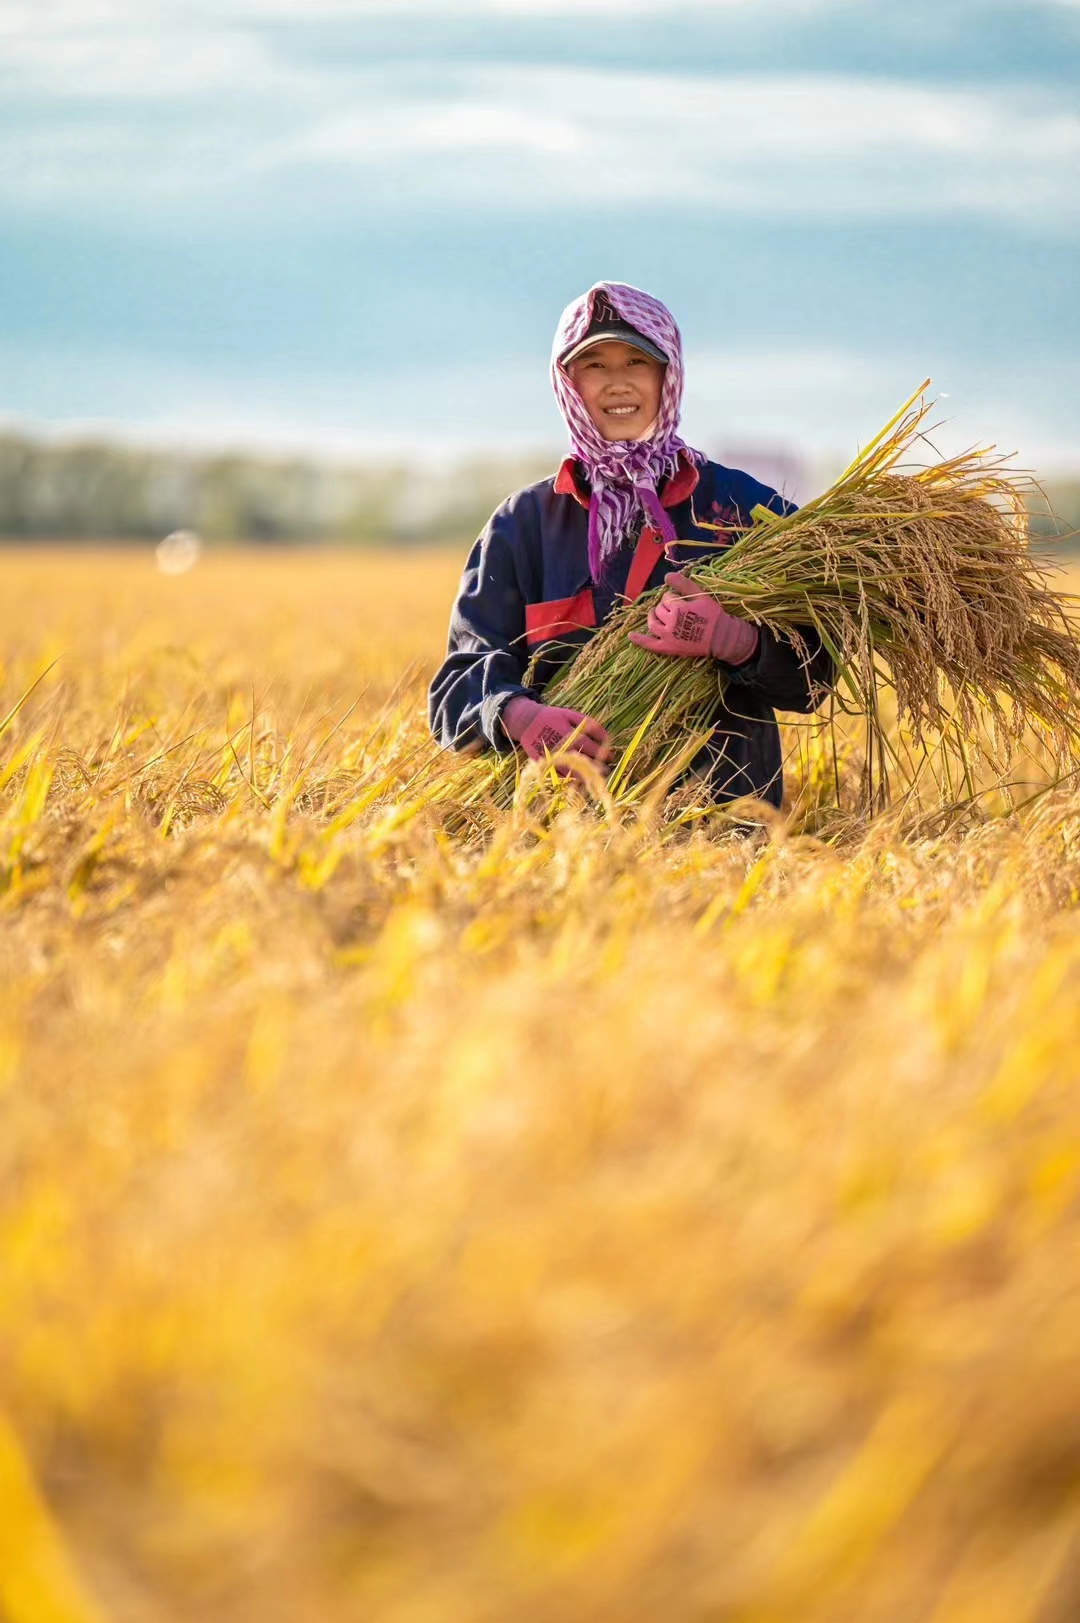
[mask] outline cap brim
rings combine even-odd
[[[632,330],[611,330],[604,333],[595,333],[585,338],[560,357],[560,365],[565,366],[589,350],[605,343],[622,342],[635,348],[664,365],[668,364],[669,357],[654,343],[646,337]]]

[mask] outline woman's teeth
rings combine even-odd
[[[635,414],[639,408],[635,405],[626,405],[622,406],[614,406],[605,409],[607,415],[622,417]]]

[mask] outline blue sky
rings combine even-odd
[[[994,438],[1043,471],[1080,464],[1080,0],[912,0],[907,4],[821,0],[472,0],[0,0],[0,418],[57,433],[93,427],[118,435],[370,454],[559,445],[562,435],[545,376],[550,337],[562,305],[597,278],[614,277],[645,285],[669,301],[684,329],[689,365],[686,435],[707,447],[790,445],[814,457],[848,453],[929,373],[961,439]]]

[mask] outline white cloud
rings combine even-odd
[[[448,6],[447,0],[309,0],[227,0],[229,9],[251,16],[308,17],[315,15],[361,18],[376,15],[401,15],[405,12],[463,16],[483,14],[529,17],[581,15],[624,15],[629,12],[655,13],[685,8],[686,0],[458,0]],[[754,0],[713,0],[713,4],[730,5],[751,4]]]
[[[362,19],[367,16],[436,13],[443,17],[466,19],[486,15],[528,18],[614,17],[718,12],[754,9],[758,14],[809,13],[841,9],[847,0],[219,0],[217,12],[254,17],[287,17],[301,20],[320,15]],[[199,0],[173,0],[176,6],[185,10]],[[887,0],[862,0],[862,4],[886,6]],[[1067,4],[1080,4],[1080,0],[1060,0]]]
[[[464,17],[484,14],[528,18],[598,16],[623,17],[629,14],[643,15],[685,12],[695,10],[723,10],[755,7],[760,10],[820,9],[836,4],[836,0],[457,0],[449,7],[445,0],[311,0],[310,5],[301,0],[231,0],[234,6],[242,6],[252,14],[302,16],[312,12],[356,17],[409,13],[451,13]]]
[[[735,212],[909,214],[962,211],[1076,219],[1080,210],[1080,115],[1017,92],[975,92],[825,76],[702,77],[520,68],[462,74],[453,94],[403,93],[382,107],[368,99],[363,117],[329,118],[271,145],[257,160],[260,167],[319,162],[354,166],[374,178],[398,162],[395,184],[421,197],[454,196],[480,205],[528,200],[630,205],[636,202],[695,201]]]
[[[407,104],[346,115],[321,124],[296,139],[263,153],[261,168],[296,160],[370,163],[411,154],[448,154],[489,149],[557,154],[574,152],[580,144],[580,133],[573,121],[553,118],[494,103],[459,102]]]
[[[256,34],[218,24],[180,29],[157,26],[152,9],[135,16],[113,3],[85,7],[80,2],[68,19],[65,6],[34,13],[13,25],[0,23],[0,87],[24,104],[35,97],[62,100],[77,104],[98,99],[151,101],[206,98],[249,87],[261,96],[290,84],[297,90],[310,76],[294,73]]]
[[[603,207],[692,202],[719,211],[786,216],[975,214],[1048,221],[1072,231],[1080,222],[1080,116],[1070,103],[1020,87],[976,89],[818,74],[682,75],[559,67],[319,63],[289,57],[281,35],[243,26],[255,16],[298,14],[292,0],[220,0],[214,7],[170,0],[10,0],[0,13],[7,33],[0,59],[0,94],[8,111],[0,144],[0,193],[57,207],[92,196],[103,209],[158,198],[170,208],[220,206],[237,184],[273,185],[283,201],[295,186],[342,187],[376,205],[451,203],[481,207],[568,204]],[[381,0],[311,0],[314,11],[333,6],[350,15],[384,9]],[[563,0],[471,0],[473,7],[550,10]],[[761,0],[775,7],[824,0]]]
[[[0,10],[0,37],[31,33],[59,36],[72,30],[189,25],[276,20],[304,22],[319,18],[355,19],[435,13],[450,20],[487,14],[516,18],[644,15],[691,10],[741,9],[753,5],[757,10],[827,9],[838,0],[5,0]]]

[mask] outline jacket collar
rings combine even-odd
[[[700,479],[700,473],[696,463],[683,451],[679,452],[680,465],[676,473],[662,484],[658,491],[662,506],[666,509],[671,508],[688,499],[696,488]],[[564,459],[555,478],[554,489],[556,494],[572,496],[580,506],[587,508],[590,501],[591,489],[574,456],[569,456]]]

